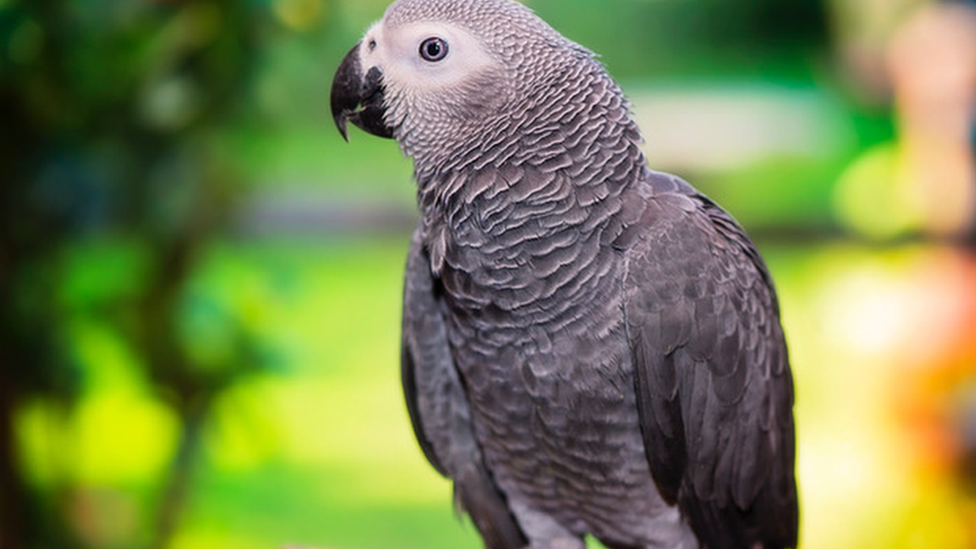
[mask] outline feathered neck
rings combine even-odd
[[[425,215],[434,214],[433,210],[460,197],[467,198],[474,189],[465,189],[479,174],[511,168],[549,173],[565,170],[570,173],[580,173],[601,161],[624,156],[643,166],[645,161],[640,149],[641,137],[622,92],[596,60],[580,55],[577,61],[551,77],[551,81],[536,86],[533,93],[520,97],[504,110],[455,132],[459,139],[418,139],[421,135],[405,135],[398,139],[405,154],[413,158],[418,191],[418,201]],[[588,180],[578,180],[579,185],[594,183]]]

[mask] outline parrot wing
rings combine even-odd
[[[724,211],[676,177],[648,171],[645,209],[639,221],[624,231],[633,241],[627,252],[627,272],[624,289],[627,333],[635,372],[635,383],[642,433],[652,475],[664,499],[677,505],[707,549],[786,548],[796,545],[798,518],[794,466],[793,386],[775,293],[766,267],[741,227]]]
[[[503,495],[498,489],[485,465],[473,432],[468,401],[452,359],[436,283],[430,272],[430,259],[422,244],[419,229],[414,234],[408,257],[404,289],[401,354],[402,383],[408,411],[416,437],[427,459],[438,472],[454,480],[455,502],[469,514],[484,539],[488,549],[520,549],[528,543],[513,517]]]

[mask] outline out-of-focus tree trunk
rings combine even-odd
[[[16,461],[16,444],[13,426],[15,407],[15,390],[8,378],[0,381],[0,549],[22,549],[25,545],[24,533],[25,535],[23,506],[26,502],[26,491],[23,486]],[[3,360],[9,360],[13,357],[6,356]]]

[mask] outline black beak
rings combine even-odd
[[[382,73],[377,67],[370,68],[364,75],[359,57],[359,49],[362,43],[357,43],[346,55],[336,72],[331,89],[331,108],[334,119],[340,133],[348,142],[347,120],[367,132],[382,137],[393,138],[393,130],[385,122],[384,89],[382,85]]]

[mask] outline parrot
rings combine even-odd
[[[348,141],[348,122],[375,136],[393,139],[412,161],[419,215],[406,260],[402,307],[400,375],[410,423],[423,454],[437,472],[451,480],[457,510],[468,515],[487,549],[583,549],[588,538],[611,548],[783,549],[797,545],[799,517],[795,471],[794,387],[777,297],[769,270],[743,228],[724,210],[681,178],[649,168],[629,101],[594,53],[560,34],[529,8],[513,0],[397,0],[341,60],[333,78],[329,105],[340,135]]]

